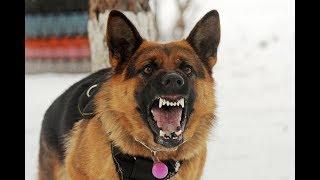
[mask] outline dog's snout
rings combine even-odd
[[[184,80],[182,76],[176,73],[172,72],[165,74],[162,78],[162,85],[167,88],[169,88],[173,90],[176,90],[181,88],[184,84]]]

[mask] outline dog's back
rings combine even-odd
[[[39,179],[57,179],[56,175],[60,168],[64,159],[64,138],[69,132],[72,128],[75,123],[83,118],[79,110],[79,99],[82,94],[86,93],[87,89],[91,86],[100,82],[105,81],[109,74],[111,74],[111,69],[103,69],[86,77],[73,85],[57,98],[48,109],[45,114],[42,124],[40,139],[39,166]]]

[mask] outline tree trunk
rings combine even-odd
[[[94,72],[103,68],[110,67],[109,60],[109,56],[108,49],[106,43],[106,29],[108,16],[111,9],[116,9],[122,11],[132,22],[136,27],[143,38],[148,40],[155,41],[158,36],[157,31],[155,20],[155,14],[151,10],[149,4],[149,0],[89,0],[89,13],[88,28],[88,32],[91,54],[91,71]]]

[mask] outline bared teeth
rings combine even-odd
[[[164,106],[182,106],[180,107],[184,108],[184,98],[180,99],[179,101],[173,102],[170,101],[162,98],[160,96],[159,101],[159,108],[162,108]]]
[[[171,139],[169,138],[174,139],[178,139],[178,137],[182,134],[182,130],[174,131],[176,132],[171,132],[160,130],[159,135],[164,138],[167,139]]]

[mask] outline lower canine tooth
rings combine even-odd
[[[160,136],[164,137],[165,134],[161,129],[159,135],[160,133]]]
[[[182,131],[183,130],[180,130],[174,133],[178,136],[181,135]]]

